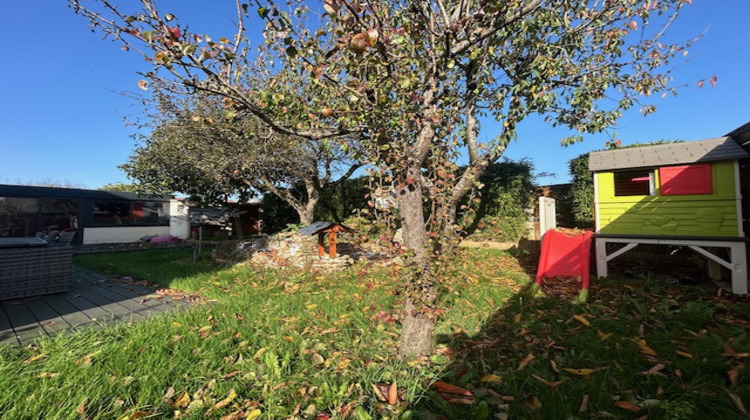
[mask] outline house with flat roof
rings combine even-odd
[[[0,237],[31,237],[56,231],[61,232],[75,231],[74,244],[124,243],[136,242],[145,236],[162,236],[171,235],[183,239],[189,236],[189,223],[186,205],[168,195],[144,195],[122,192],[79,189],[10,185],[0,185]]]

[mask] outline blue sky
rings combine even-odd
[[[138,72],[148,70],[148,65],[137,54],[121,52],[117,44],[102,40],[102,34],[91,32],[84,19],[72,13],[63,0],[0,1],[0,37],[3,41],[0,77],[0,183],[30,182],[49,180],[63,181],[87,188],[97,188],[106,183],[128,181],[116,165],[124,163],[136,144],[131,137],[135,129],[124,125],[124,117],[135,117],[142,109],[135,101],[117,92],[137,92]],[[690,60],[675,70],[675,84],[687,84],[678,97],[653,98],[658,111],[646,118],[634,108],[618,122],[618,137],[626,144],[667,139],[695,140],[720,136],[750,120],[750,30],[746,30],[750,7],[749,0],[693,0],[669,33],[669,39],[682,40],[708,31],[689,53]],[[521,124],[518,141],[509,146],[506,156],[513,159],[530,158],[538,171],[551,172],[556,176],[540,179],[547,184],[568,181],[567,162],[580,154],[600,148],[608,139],[606,135],[588,136],[584,142],[565,148],[558,143],[568,132],[547,125],[535,118]],[[229,34],[214,29],[232,25],[233,1],[215,1],[161,0],[163,10],[174,11],[181,23],[190,22],[192,29],[219,36]],[[697,88],[696,80],[718,76],[717,87]],[[493,124],[485,124],[482,137],[492,138]]]

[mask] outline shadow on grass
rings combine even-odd
[[[477,333],[469,335],[465,331],[438,336],[437,358],[448,357],[452,360],[431,390],[414,408],[421,418],[450,419],[522,418],[531,419],[647,418],[651,419],[746,418],[734,398],[750,405],[750,375],[742,372],[750,345],[747,333],[750,328],[750,299],[717,294],[715,289],[668,283],[654,279],[609,278],[592,282],[592,293],[587,304],[571,305],[570,287],[546,289],[548,297],[532,298],[529,293],[530,284],[511,297],[487,319]]]

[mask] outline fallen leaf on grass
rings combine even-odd
[[[641,410],[641,407],[628,401],[615,401],[614,404],[616,406],[623,409],[634,412],[637,412]]]
[[[76,360],[75,364],[81,367],[90,366],[96,357],[101,351],[97,351],[92,353],[91,353],[77,360]]]
[[[747,410],[744,405],[742,399],[736,394],[725,390],[725,391],[732,401],[739,412],[745,416],[749,415]]]
[[[34,362],[38,360],[47,356],[47,354],[43,353],[39,353],[41,354],[37,354],[28,358],[21,363],[25,364],[29,364]]]
[[[519,371],[525,368],[529,363],[535,359],[535,355],[533,353],[529,353],[519,364],[517,370],[518,371]]]
[[[79,405],[76,409],[75,411],[78,415],[83,416],[87,415],[86,414],[86,410],[87,406],[90,401],[90,399],[89,398],[85,398]]]
[[[676,350],[676,352],[677,354],[686,358],[693,358],[693,355],[690,353],[684,351],[678,350]]]
[[[499,382],[503,379],[500,376],[492,374],[487,374],[480,379],[480,382],[490,383],[494,383]]]
[[[313,364],[313,365],[317,366],[318,365],[324,364],[325,360],[321,355],[317,353],[313,353],[312,357],[311,355],[311,360]]]
[[[455,404],[472,405],[475,403],[474,396],[472,392],[464,388],[449,384],[442,381],[438,381],[433,385],[439,390],[438,395],[449,403]]]
[[[735,369],[730,369],[727,373],[727,374],[729,381],[732,386],[736,386],[738,381],[739,375],[739,371]]]
[[[663,363],[659,363],[648,370],[643,372],[638,373],[641,375],[652,376],[664,376],[660,371],[664,369],[666,367]]]
[[[386,396],[385,398],[383,391],[379,388],[383,385],[372,383],[371,386],[378,400],[384,402],[386,401]]]
[[[739,353],[725,354],[725,356],[729,356],[734,358],[737,359],[747,358],[750,357],[750,352],[742,352],[744,353]]]
[[[223,379],[228,379],[233,377],[243,372],[241,371],[233,371],[233,372],[225,374],[220,377]]]
[[[540,400],[535,396],[532,397],[524,403],[531,411],[536,411],[542,408],[542,405]]]
[[[469,397],[473,397],[473,393],[467,389],[452,385],[442,381],[438,381],[433,385],[441,392],[450,393]]]
[[[589,395],[584,395],[582,399],[581,403],[579,407],[579,412],[586,412],[588,409],[589,399]]]
[[[586,369],[588,368],[579,369],[563,368],[564,371],[574,375],[581,376],[589,376],[595,372],[596,372],[596,369]]]
[[[56,372],[43,372],[35,376],[39,379],[44,378],[52,378],[56,377],[60,375],[60,373]]]
[[[171,398],[174,396],[175,392],[175,388],[170,386],[165,392],[164,397],[163,395],[162,400],[166,403],[170,405],[172,405]]]
[[[636,338],[635,340],[637,345],[638,345],[638,349],[640,353],[648,356],[657,356],[657,355],[656,351],[649,347],[644,339],[640,338]]]
[[[637,405],[640,407],[646,409],[652,409],[661,406],[662,402],[661,400],[655,399],[647,399],[642,401]]]
[[[604,333],[600,331],[597,331],[597,335],[598,337],[601,341],[605,341],[613,336],[613,333]]]
[[[217,410],[225,408],[228,405],[236,398],[238,394],[237,393],[234,389],[231,389],[228,394],[228,396],[224,399],[216,403],[213,407],[213,409]]]
[[[238,420],[247,418],[247,414],[244,410],[240,410],[223,416],[219,419],[222,420]]]
[[[187,391],[183,391],[177,399],[172,405],[173,408],[182,408],[187,407],[191,400],[191,399]]]
[[[134,420],[146,417],[151,413],[144,411],[139,410],[129,415],[124,415],[117,420]]]
[[[575,320],[581,323],[586,326],[590,326],[591,325],[589,321],[584,317],[580,315],[574,314],[573,317]]]
[[[549,381],[535,374],[532,374],[532,377],[545,384],[553,388],[558,386],[563,383],[561,382],[563,381]]]
[[[395,381],[389,386],[388,391],[388,395],[387,397],[389,404],[393,405],[397,403],[398,401],[398,391],[397,384]]]
[[[259,417],[262,413],[260,409],[255,409],[250,412],[249,412],[245,418],[246,419],[252,420]]]

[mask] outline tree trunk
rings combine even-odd
[[[402,324],[402,329],[399,346],[399,352],[403,357],[413,358],[431,354],[432,342],[435,326],[435,319],[424,315],[423,313],[414,314],[416,308],[408,298],[404,306],[405,315]]]
[[[410,251],[414,253],[413,258],[414,270],[407,270],[407,293],[405,297],[404,308],[405,315],[402,324],[402,331],[400,340],[399,351],[402,356],[411,358],[429,354],[431,350],[435,322],[434,318],[429,317],[415,305],[415,299],[409,294],[414,293],[419,294],[417,305],[423,304],[432,305],[435,300],[434,286],[430,268],[430,258],[427,241],[428,236],[425,226],[422,189],[420,183],[419,168],[411,168],[407,174],[408,181],[402,188],[397,191],[397,198],[401,220],[404,245]]]
[[[305,180],[307,196],[307,201],[304,205],[296,209],[300,217],[301,224],[308,225],[314,223],[314,215],[317,204],[320,198],[320,192],[318,188],[316,188],[314,180],[310,179]]]
[[[423,203],[423,195],[421,185],[421,175],[418,168],[413,168],[408,171],[406,178],[409,182],[405,182],[403,187],[397,191],[397,200],[399,211],[403,236],[403,245],[415,254],[415,262],[422,264],[427,256],[426,250],[427,240],[427,232],[425,227],[425,223]]]
[[[299,208],[301,209],[296,209],[298,213],[300,219],[300,223],[303,225],[307,226],[313,223],[314,221],[314,217],[313,212],[310,211],[306,208]]]

